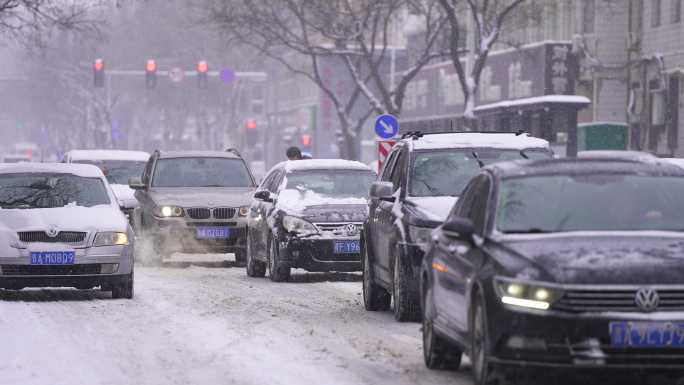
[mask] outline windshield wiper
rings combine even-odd
[[[480,159],[475,151],[473,151],[472,154],[475,159],[476,159],[479,164],[480,168],[484,167],[485,165]]]
[[[525,159],[529,159],[529,158],[522,150],[518,152],[520,153],[519,154]]]
[[[513,230],[503,231],[503,233],[512,234],[519,234],[538,233],[551,233],[552,231],[547,230],[543,230],[539,228],[531,228],[529,229],[517,230]]]

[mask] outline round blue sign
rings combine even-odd
[[[384,139],[388,139],[394,137],[398,132],[398,123],[395,117],[391,115],[383,115],[378,117],[375,123],[375,128],[376,134],[380,137]]]
[[[235,72],[231,69],[229,68],[225,68],[220,71],[219,76],[220,80],[225,84],[229,84],[233,82],[235,78]]]

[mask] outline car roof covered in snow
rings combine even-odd
[[[159,158],[177,158],[200,157],[208,157],[233,158],[239,159],[241,158],[229,151],[215,151],[193,150],[186,150],[182,151],[159,151]]]
[[[88,164],[68,163],[0,163],[0,174],[27,173],[52,173],[71,174],[82,177],[95,177],[106,180],[101,169],[96,166]]]
[[[520,150],[531,149],[549,149],[549,142],[542,139],[530,136],[526,133],[519,134],[514,132],[508,133],[464,132],[433,134],[425,135],[416,139],[408,138],[401,140],[417,151],[436,149],[465,148],[488,148]]]
[[[72,150],[64,155],[70,155],[72,162],[76,160],[119,160],[142,161],[147,161],[151,157],[149,153],[142,151],[114,150]]]
[[[299,170],[330,169],[359,170],[372,170],[369,166],[360,162],[340,159],[303,159],[305,160],[289,161],[284,161],[275,166],[284,168],[288,172]]]

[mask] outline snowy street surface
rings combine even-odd
[[[402,384],[472,384],[472,376],[468,363],[457,372],[427,370],[423,362],[420,323],[396,323],[391,312],[366,312],[362,305],[361,274],[323,274],[294,270],[290,283],[273,283],[268,278],[256,279],[247,277],[243,264],[225,268],[205,267],[169,267],[147,268],[135,265],[135,297],[131,300],[112,300],[108,291],[66,289],[25,289],[21,291],[0,291],[0,384]]]

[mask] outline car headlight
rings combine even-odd
[[[158,207],[160,206],[155,206],[152,211],[153,215],[160,218],[167,217],[180,217],[184,216],[184,211],[182,207],[178,206],[166,206]]]
[[[238,214],[239,217],[245,217],[247,216],[249,212],[250,206],[246,205],[248,206],[243,206],[239,207]]]
[[[429,242],[429,238],[432,228],[421,227],[409,225],[408,228],[412,243],[417,244],[426,244]]]
[[[300,218],[289,216],[285,216],[283,219],[283,226],[290,232],[298,233],[309,232],[318,232],[317,228],[311,223],[307,221]]]
[[[128,237],[126,233],[116,232],[97,232],[93,245],[94,246],[103,246],[124,245],[128,243]]]
[[[504,280],[500,278],[495,278],[494,283],[495,289],[502,302],[506,304],[532,308],[539,309],[548,309],[554,303],[564,296],[564,291],[559,289],[533,283]]]

